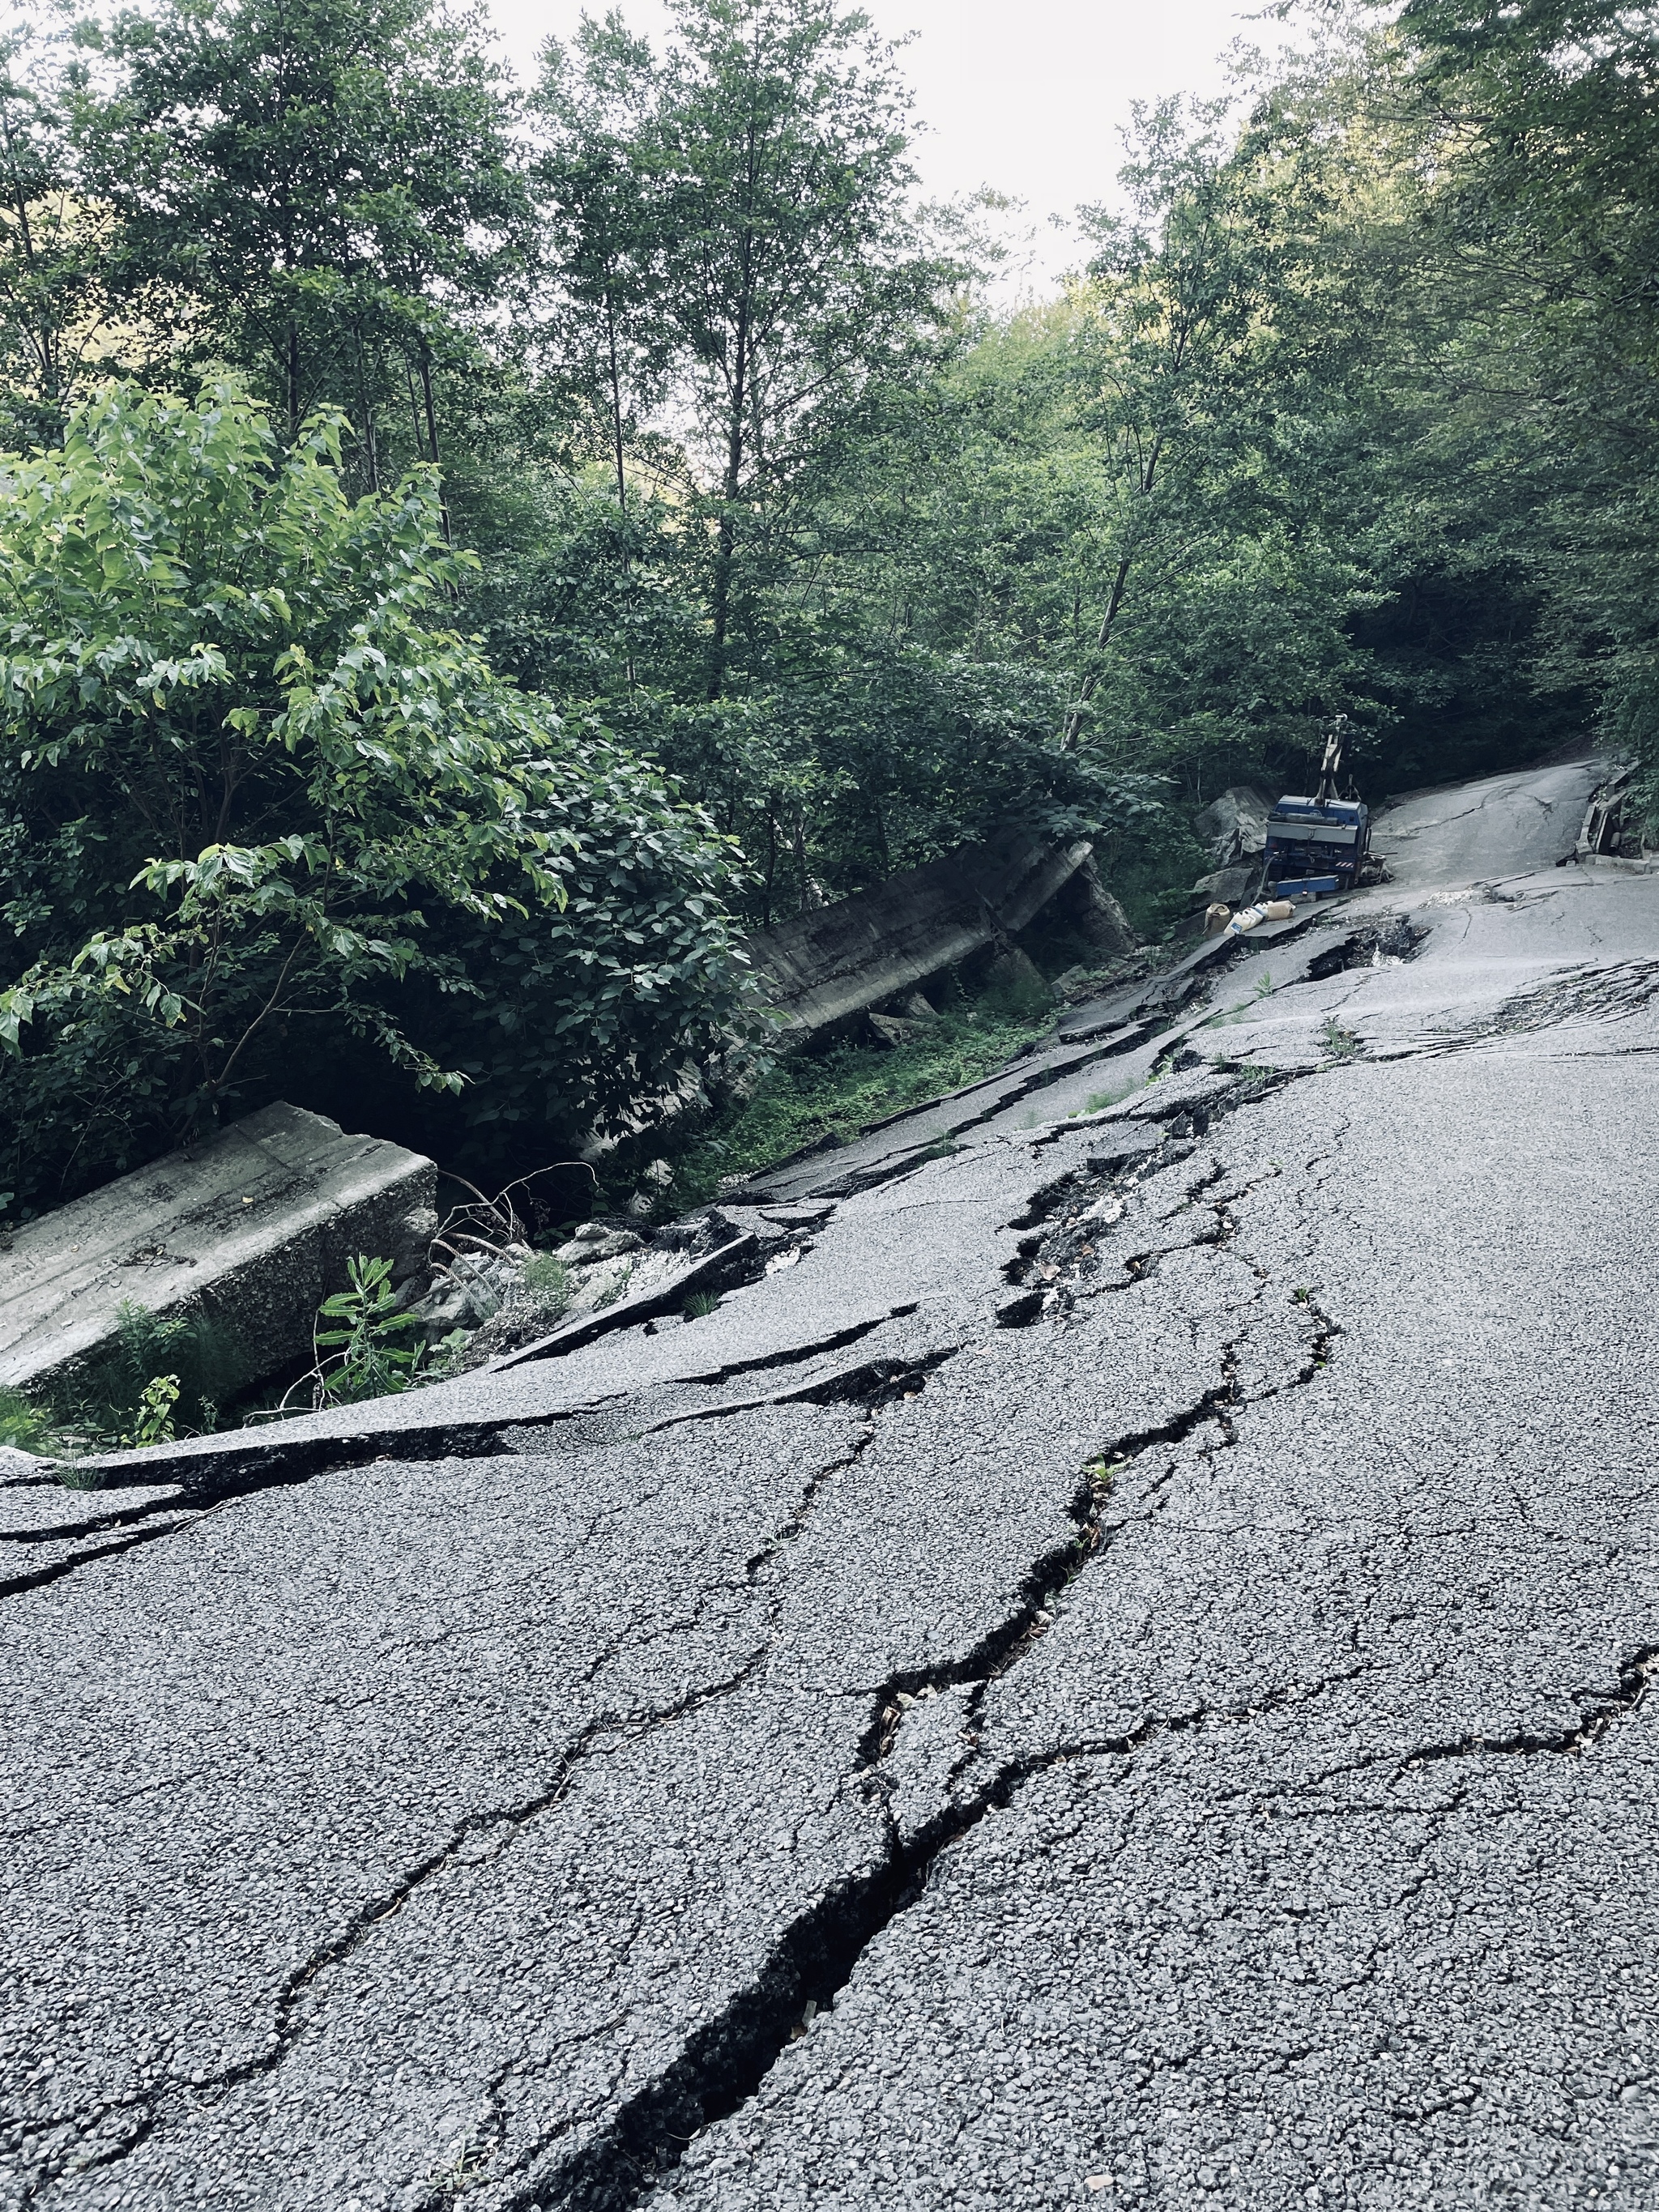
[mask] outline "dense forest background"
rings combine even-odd
[[[528,91],[495,61],[483,16],[419,0],[154,0],[141,10],[15,18],[0,82],[0,555],[9,626],[0,644],[0,1212],[37,1210],[276,1091],[489,1169],[547,1158],[722,1046],[740,999],[734,936],[918,862],[1006,819],[1093,837],[1109,878],[1154,928],[1203,864],[1191,813],[1228,782],[1297,781],[1330,716],[1346,714],[1370,798],[1532,758],[1592,727],[1655,763],[1659,144],[1655,15],[1600,0],[1437,0],[1310,19],[1303,49],[1218,105],[1152,107],[1085,221],[1089,258],[1049,300],[997,308],[993,209],[919,204],[902,59],[838,0],[676,0],[674,36],[653,52],[614,13],[547,51]]]

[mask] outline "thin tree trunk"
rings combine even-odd
[[[300,344],[297,324],[290,318],[288,325],[286,373],[289,441],[290,447],[296,443],[300,424]]]
[[[752,232],[745,226],[741,247],[741,283],[736,321],[732,375],[730,387],[726,465],[723,487],[724,497],[718,535],[713,599],[709,673],[707,695],[711,702],[721,697],[726,678],[732,582],[735,557],[734,509],[741,484],[744,448],[744,416],[748,396],[749,353],[753,301]],[[757,154],[755,127],[751,118],[747,145],[747,183],[752,205]]]
[[[378,495],[380,489],[378,467],[378,456],[372,404],[368,395],[361,329],[359,325],[355,331],[358,383],[363,427],[368,484],[371,495]]]
[[[605,297],[610,375],[612,404],[612,430],[614,460],[619,507],[625,524],[627,517],[627,489],[625,471],[623,420],[614,295],[607,281]],[[628,556],[624,537],[624,563]]]
[[[17,173],[15,137],[9,100],[0,110],[0,126],[3,126],[4,143],[12,187],[11,200],[15,210],[25,265],[31,277],[36,276],[36,256],[27,199]],[[37,349],[40,369],[40,396],[44,401],[56,402],[60,396],[54,358],[56,350],[52,334],[50,312],[45,304],[45,288],[41,288],[42,305],[40,318]]]
[[[615,297],[607,269],[605,303],[610,378],[611,392],[613,452],[621,526],[622,562],[624,578],[631,577],[631,550],[629,543],[620,371],[617,335]],[[624,664],[625,682],[630,699],[635,689],[635,671],[631,643]]]
[[[1103,621],[1095,643],[1097,664],[1079,686],[1079,696],[1068,716],[1064,734],[1063,750],[1074,750],[1079,738],[1085,713],[1097,690],[1103,670],[1098,662],[1108,648],[1121,605],[1133,557],[1127,550],[1118,563]]]
[[[1063,750],[1076,750],[1086,709],[1097,689],[1103,669],[1103,662],[1122,605],[1135,550],[1135,533],[1132,532],[1129,543],[1120,557],[1094,648],[1095,665],[1081,683],[1077,699],[1067,717],[1063,737]],[[1155,437],[1141,475],[1139,490],[1143,502],[1152,497],[1164,443],[1162,430]]]
[[[430,349],[422,339],[419,359],[420,378],[423,403],[430,462],[439,471],[441,523],[446,544],[453,544],[450,518],[443,489],[434,395],[430,371]]]
[[[769,791],[767,805],[768,854],[763,884],[763,928],[769,928],[772,916],[772,901],[778,854],[775,793]]]

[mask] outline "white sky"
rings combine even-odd
[[[1068,216],[1079,203],[1109,199],[1131,102],[1181,91],[1210,96],[1225,88],[1221,55],[1235,39],[1276,45],[1272,26],[1249,21],[1236,0],[862,0],[882,34],[893,39],[916,33],[902,61],[917,94],[917,116],[928,128],[914,153],[927,194],[942,197],[989,185],[1028,204],[1013,234],[1028,237],[1030,282],[1039,286],[1074,259],[1064,235],[1049,228],[1050,216]],[[490,11],[514,67],[526,76],[545,37],[570,35],[584,10],[581,0],[490,0]],[[659,0],[616,0],[631,27],[659,42],[668,16]],[[603,15],[611,0],[588,0],[588,12]]]

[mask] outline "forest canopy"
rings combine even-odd
[[[527,87],[495,59],[483,14],[422,0],[155,0],[143,9],[15,16],[0,72],[0,562],[8,605],[0,657],[0,1189],[14,1212],[52,1204],[279,1087],[481,1162],[548,1158],[704,1066],[743,1000],[736,937],[1012,822],[1092,839],[1108,875],[1154,924],[1201,864],[1190,816],[1229,782],[1295,781],[1334,715],[1346,715],[1368,796],[1517,763],[1594,730],[1636,753],[1656,796],[1659,43],[1653,15],[1594,0],[1436,0],[1309,16],[1301,48],[1268,67],[1243,58],[1234,98],[1150,106],[1083,222],[1079,264],[1048,298],[1000,305],[989,209],[922,203],[902,58],[841,0],[674,0],[672,35],[653,48],[613,12],[547,46]]]

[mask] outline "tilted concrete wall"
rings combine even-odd
[[[343,1133],[331,1120],[279,1103],[228,1127],[190,1154],[175,1153],[13,1231],[0,1257],[0,1383],[18,1387],[66,1380],[115,1339],[118,1306],[130,1299],[162,1317],[201,1310],[225,1323],[247,1357],[246,1383],[277,1372],[309,1350],[317,1304],[345,1283],[347,1258],[358,1252],[413,1264],[435,1228],[434,1164],[383,1139]]]
[[[791,1030],[812,1031],[867,1009],[1026,927],[1090,858],[1092,848],[1085,840],[1058,848],[1024,830],[1012,830],[895,877],[878,886],[750,936],[745,946],[775,1007]]]

